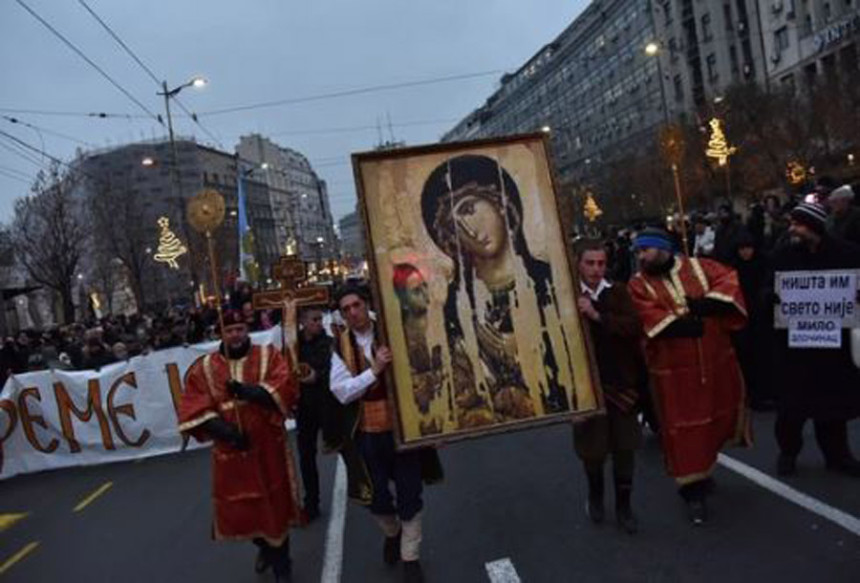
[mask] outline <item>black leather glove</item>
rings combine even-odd
[[[730,303],[710,298],[688,298],[686,298],[690,312],[695,316],[700,317],[711,317],[725,314],[733,310],[734,306]]]
[[[215,418],[207,421],[200,426],[205,431],[213,438],[223,442],[240,451],[247,451],[250,447],[250,442],[247,436],[240,432],[237,426],[220,418]]]
[[[685,316],[677,319],[665,328],[661,333],[656,336],[659,338],[701,338],[704,333],[704,325],[701,319],[689,316]]]
[[[260,386],[249,385],[240,383],[235,380],[229,380],[227,386],[228,391],[237,399],[252,403],[275,410],[279,410],[277,404],[272,397],[270,393]]]

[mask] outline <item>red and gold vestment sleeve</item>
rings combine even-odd
[[[260,383],[262,387],[268,391],[278,406],[281,413],[285,418],[298,402],[298,384],[294,376],[290,371],[286,360],[277,350],[269,349],[262,355],[266,362],[265,371]]]
[[[662,285],[659,281],[651,283],[642,274],[638,274],[629,281],[628,288],[631,299],[638,312],[644,331],[648,338],[654,338],[679,317],[676,313],[669,309],[665,303],[661,302],[654,285]]]
[[[747,320],[747,311],[737,272],[733,269],[713,260],[701,259],[698,261],[708,281],[708,290],[704,297],[733,305],[736,309],[722,316],[723,323],[727,329],[733,331],[742,329],[745,325]]]
[[[218,417],[217,409],[211,395],[204,369],[205,356],[194,363],[187,373],[185,379],[185,389],[179,407],[179,428],[180,432],[187,434],[202,442],[210,438],[205,431],[200,430],[200,426],[207,421]]]

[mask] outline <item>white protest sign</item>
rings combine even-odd
[[[857,294],[860,271],[856,270],[832,271],[801,271],[777,272],[775,279],[775,291],[781,302],[775,307],[775,324],[777,328],[788,328],[798,330],[798,325],[791,326],[793,321],[805,321],[804,327],[813,326],[803,331],[812,331],[816,327],[820,330],[823,322],[839,322],[839,328],[851,328],[860,326],[860,309],[857,304]]]
[[[789,321],[788,342],[790,348],[814,348],[837,349],[842,347],[842,330],[840,321],[833,319],[793,319]]]
[[[197,359],[217,348],[216,341],[192,346],[166,349],[94,370],[78,371],[47,370],[11,376],[0,391],[0,480],[18,474],[71,466],[96,464],[133,459],[180,451],[185,447],[194,447],[197,442],[184,440],[178,431],[177,408],[182,395],[185,372]],[[253,343],[281,345],[280,328],[251,334]]]

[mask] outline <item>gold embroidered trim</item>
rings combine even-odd
[[[706,471],[682,476],[675,477],[675,481],[680,485],[684,485],[702,480],[709,477],[713,472],[716,462],[714,462]]]
[[[246,361],[248,357],[246,356],[237,360],[233,360],[227,359],[227,362],[230,373],[231,378],[235,380],[240,383],[244,383],[244,366]]]
[[[709,292],[706,297],[731,304],[737,308],[743,315],[747,316],[747,311],[741,306],[730,296],[717,292]]]
[[[269,353],[270,345],[263,345],[260,349],[260,357],[261,361],[260,366],[259,380],[261,383],[265,379],[269,363]]]
[[[260,384],[271,396],[277,405],[282,414],[286,416],[287,415],[287,411],[283,403],[280,395],[275,388],[272,387],[267,383],[261,381]]]
[[[214,395],[213,391],[214,387],[214,379],[212,365],[212,353],[205,355],[203,362],[203,367],[209,393],[214,402]]]
[[[642,282],[646,289],[649,293],[654,299],[658,299],[658,295],[656,291],[652,285],[643,277],[639,276]]]
[[[197,417],[184,423],[180,424],[178,428],[180,432],[186,432],[210,420],[218,417],[217,413],[209,411]]]
[[[695,258],[691,258],[690,262],[693,268],[693,270],[701,285],[706,295],[707,295],[709,288],[709,284],[703,269],[699,261]]]
[[[647,332],[646,334],[649,338],[653,338],[661,332],[673,322],[678,319],[678,316],[674,314],[670,314],[667,316]]]

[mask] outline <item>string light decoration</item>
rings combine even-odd
[[[790,161],[787,165],[786,172],[786,176],[790,184],[795,186],[803,184],[806,180],[807,176],[807,171],[803,164],[798,161]]]
[[[706,156],[717,160],[719,166],[724,166],[728,163],[728,158],[737,151],[736,147],[728,145],[724,132],[721,125],[721,121],[717,118],[712,118],[709,123],[711,130],[711,135],[705,152]]]
[[[168,217],[162,215],[157,222],[161,231],[159,237],[159,243],[157,251],[153,258],[156,262],[165,263],[171,268],[175,270],[180,269],[176,259],[187,253],[187,249],[170,229],[170,222]]]
[[[589,222],[593,222],[604,213],[603,212],[596,202],[591,192],[587,192],[583,209],[583,213]]]

